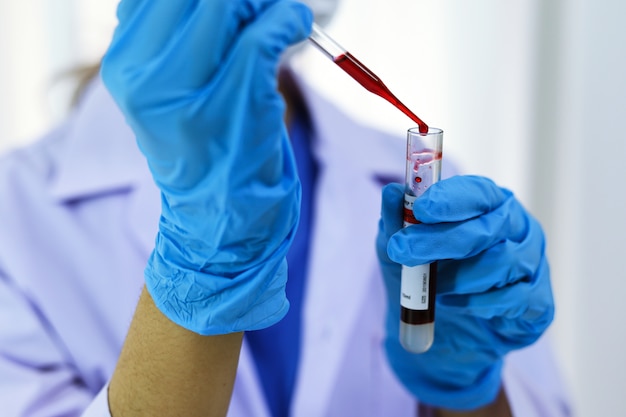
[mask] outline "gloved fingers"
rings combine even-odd
[[[244,54],[256,56],[257,48],[270,46],[276,49],[276,54],[270,58],[277,61],[280,53],[288,46],[308,36],[312,20],[310,10],[301,3],[291,1],[259,0],[236,1],[232,0],[201,1],[180,32],[170,43],[159,59],[162,65],[166,65],[175,73],[185,73],[184,88],[195,89],[207,83],[221,68],[226,66],[230,55],[239,51]],[[224,74],[231,77],[240,76],[235,74]],[[243,42],[243,48],[236,45]]]
[[[472,257],[505,240],[519,241],[523,240],[528,232],[529,217],[523,207],[511,196],[496,208],[480,216],[457,222],[430,224],[420,224],[412,225],[399,231],[390,238],[389,245],[389,255],[394,261],[409,266],[430,263],[437,260],[450,259],[464,259]]]
[[[494,288],[501,288],[516,282],[524,280],[532,280],[544,258],[545,250],[545,241],[541,228],[537,222],[532,220],[529,227],[529,231],[521,242],[506,240],[497,244],[473,257],[462,260],[446,260],[439,262],[437,289],[437,293],[441,295],[482,293]]]
[[[259,14],[256,19],[247,26],[238,39],[232,50],[233,60],[233,67],[237,67],[238,63],[243,65],[251,74],[259,70],[271,70],[273,75],[277,68],[279,58],[284,50],[289,46],[305,39],[310,33],[313,17],[309,8],[298,1],[282,0],[272,4]]]
[[[237,179],[263,182],[276,180],[282,172],[283,164],[293,158],[289,140],[280,140],[287,137],[283,116],[285,103],[277,90],[276,74],[280,55],[289,43],[306,38],[312,22],[312,16],[308,8],[297,2],[282,0],[269,7],[247,26],[233,46],[231,54],[215,77],[216,82],[207,87],[194,101],[187,115],[193,117],[194,121],[211,120],[216,108],[230,109],[222,117],[221,123],[212,123],[203,127],[204,136],[217,143],[228,137],[228,142],[219,146],[225,153],[216,163],[229,169],[237,167]]]
[[[389,237],[403,226],[402,215],[404,195],[403,186],[399,184],[392,183],[385,186],[382,191],[381,214],[376,242],[376,248],[378,257],[383,274],[389,304],[388,309],[393,310],[399,309],[400,291],[400,287],[401,265],[394,262],[388,256],[387,249]],[[400,316],[396,314],[396,320]]]
[[[239,31],[266,9],[282,3],[289,3],[293,6],[293,2],[281,0],[179,0],[177,1],[134,1],[120,5],[118,9],[119,23],[111,47],[107,53],[109,61],[112,55],[127,68],[143,67],[157,57],[169,67],[168,76],[175,74],[185,74],[184,81],[195,82],[198,77],[186,77],[191,71],[202,75],[216,70],[224,60],[226,54],[233,44]],[[310,10],[305,6],[298,3],[299,9]],[[173,72],[181,69],[185,72]]]
[[[401,265],[395,262],[390,259],[387,253],[387,249],[388,239],[383,231],[382,218],[379,222],[379,229],[376,240],[376,247],[378,258],[385,273],[390,268],[397,269],[398,277],[399,280],[399,277]]]
[[[146,2],[146,0],[121,0],[118,4],[116,11],[116,15],[119,23],[126,22],[130,19],[132,15],[142,3]]]
[[[430,186],[420,198],[416,199],[413,210],[416,218],[424,224],[458,222],[478,217],[496,209],[512,196],[510,191],[500,188],[487,177],[469,176],[455,176],[438,182]]]
[[[156,1],[124,0],[117,8],[118,25],[115,31],[112,43],[106,55],[115,55],[117,60],[127,68],[131,68],[144,65],[154,57],[160,53],[177,31],[188,15],[192,13],[198,2],[198,0]]]
[[[387,246],[387,239],[381,231],[379,231],[376,241],[377,253],[381,269],[387,297],[387,314],[392,316],[395,321],[394,325],[398,326],[397,322],[400,316],[400,300],[401,278],[401,270],[402,266],[390,260],[387,254],[386,248]]]
[[[475,294],[453,294],[441,296],[438,301],[450,308],[455,307],[457,314],[468,315],[485,319],[491,319],[495,317],[505,317],[510,319],[514,319],[523,315],[528,308],[529,296],[531,284],[527,282],[518,282],[513,285],[502,288],[496,288],[486,292]]]
[[[385,186],[382,191],[381,212],[380,232],[382,232],[387,239],[403,227],[404,188],[401,184],[392,183]]]
[[[529,345],[534,342],[542,335],[552,322],[554,318],[555,309],[553,296],[549,278],[549,268],[545,258],[538,273],[539,277],[532,283],[528,284],[529,289],[527,297],[527,308],[518,316],[513,316],[513,314],[508,314],[492,318],[489,322],[491,328],[502,338],[506,338],[509,344],[519,348]]]
[[[403,226],[402,219],[403,201],[404,197],[403,186],[399,184],[392,183],[385,186],[382,191],[381,212],[376,243],[376,247],[378,258],[385,274],[386,281],[397,276],[398,290],[398,298],[399,296],[399,285],[401,266],[390,259],[387,252],[387,249],[389,237]]]
[[[549,277],[549,269],[546,261],[543,257],[533,277],[523,281],[519,281],[500,288],[493,288],[486,292],[471,294],[450,294],[438,296],[438,303],[446,306],[449,310],[454,309],[456,313],[488,320],[498,318],[509,320],[516,320],[533,323],[545,321],[546,315],[551,320],[553,312],[553,300]]]

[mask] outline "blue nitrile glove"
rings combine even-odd
[[[277,90],[277,68],[281,54],[286,47],[307,37],[313,19],[307,6],[289,0],[123,0],[118,7],[119,24],[102,64],[102,78],[133,130],[162,196],[162,211],[156,245],[145,271],[146,285],[158,308],[174,322],[197,333],[208,335],[264,328],[283,318],[288,308],[284,290],[287,272],[284,258],[293,237],[299,216],[300,184],[283,120],[285,105]]]
[[[449,409],[470,410],[489,404],[495,399],[501,387],[501,370],[504,356],[512,350],[532,344],[544,331],[552,321],[554,310],[549,271],[545,255],[544,235],[538,222],[528,214],[510,191],[498,187],[489,179],[473,176],[458,176],[433,184],[414,204],[414,216],[423,223],[402,228],[403,187],[397,184],[388,185],[383,191],[382,215],[377,242],[377,248],[387,290],[388,300],[386,351],[390,364],[401,381],[422,403]],[[412,266],[439,261],[434,342],[430,350],[422,354],[412,354],[403,349],[398,340],[400,309],[400,264]]]

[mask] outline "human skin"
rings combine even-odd
[[[157,309],[145,287],[140,298],[120,356],[109,386],[109,407],[113,417],[179,417],[221,417],[227,414],[234,383],[243,333],[236,333],[214,336],[202,336],[173,323]]]

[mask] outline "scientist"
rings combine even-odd
[[[402,186],[389,184],[380,191],[389,178],[403,178],[404,142],[358,125],[317,95],[284,65],[277,77],[282,51],[306,38],[313,22],[310,8],[293,0],[123,0],[117,8],[119,23],[102,64],[101,79],[94,80],[67,121],[35,143],[4,156],[0,163],[0,405],[3,417],[229,416],[233,417],[382,416],[483,416],[566,417],[570,411],[545,339],[541,337],[554,315],[543,231],[510,192],[479,176],[452,176],[431,187],[415,204],[414,214],[423,223],[401,230]],[[412,265],[440,261],[435,343],[427,353],[413,356],[401,348],[398,341],[400,263]],[[313,10],[334,9],[335,2],[308,1]]]

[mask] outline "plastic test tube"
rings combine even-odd
[[[434,339],[435,303],[437,267],[436,263],[410,267],[402,265],[401,284],[401,294],[400,341],[402,346],[407,350],[414,353],[422,353],[428,350],[432,344]],[[413,213],[413,204],[416,198],[422,195],[431,185],[440,180],[441,173],[443,130],[431,127],[426,134],[420,133],[418,128],[408,129],[406,164],[404,212],[404,228],[419,223]]]

